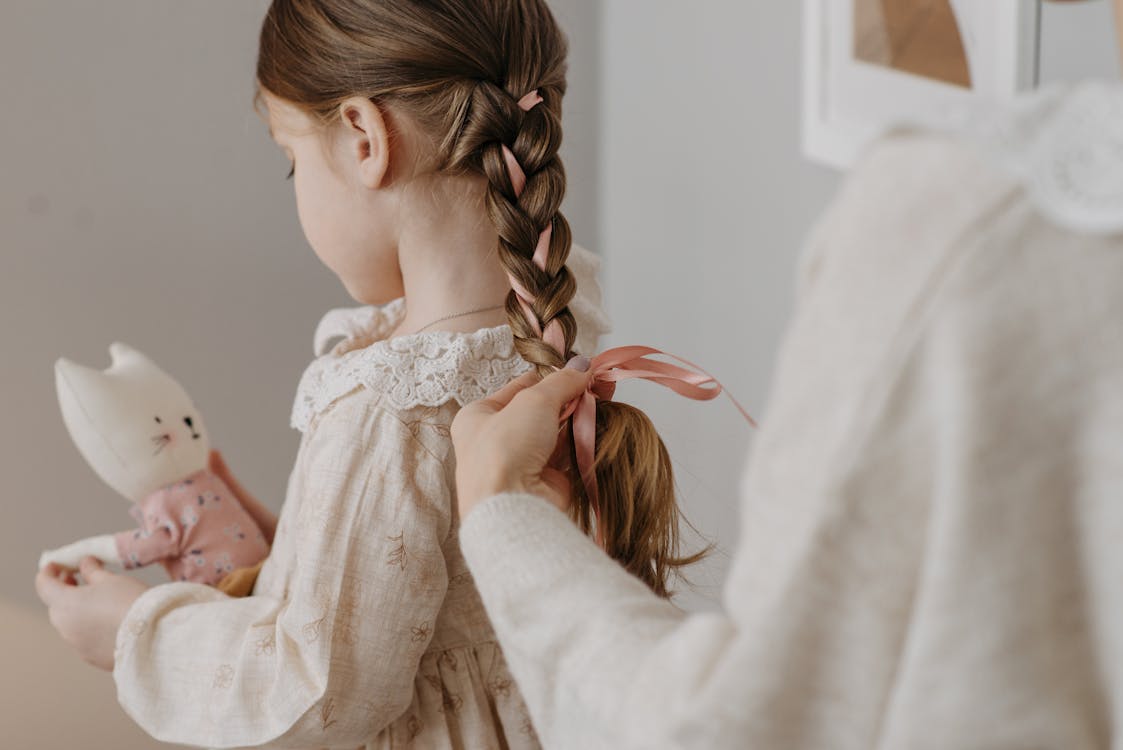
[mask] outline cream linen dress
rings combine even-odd
[[[401,299],[385,307],[335,311],[326,315],[315,336],[318,357],[303,375],[291,420],[303,435],[272,550],[251,597],[236,600],[199,584],[172,583],[151,588],[132,606],[118,634],[114,675],[121,705],[139,725],[159,740],[210,747],[487,749],[539,747],[537,739],[459,549],[450,423],[461,405],[487,396],[530,367],[515,351],[509,326],[467,333],[434,332],[387,339],[406,310]],[[579,296],[571,306],[583,335],[577,349],[591,352],[605,325],[592,255],[576,248],[569,266],[578,279]]]

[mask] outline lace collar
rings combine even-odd
[[[515,349],[511,329],[507,325],[465,333],[438,331],[388,338],[405,314],[405,301],[400,299],[384,306],[333,310],[325,315],[317,328],[314,345],[317,357],[304,373],[299,386],[290,422],[295,429],[306,431],[315,417],[337,400],[359,387],[367,387],[383,394],[393,406],[402,410],[418,406],[436,407],[453,400],[462,405],[484,398],[530,368]]]
[[[1076,231],[1099,234],[1123,233],[1123,85],[1102,82],[1087,82],[1074,87],[1050,88],[1018,99],[1011,105],[979,114],[968,129],[988,154],[994,157],[1024,185],[1030,198],[1044,215],[1057,224]]]

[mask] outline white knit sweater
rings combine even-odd
[[[1123,89],[1088,85],[1066,94],[1037,98],[975,132],[974,143],[937,135],[899,134],[873,149],[818,227],[804,265],[798,310],[783,349],[772,396],[746,475],[742,503],[743,526],[721,613],[686,615],[647,592],[540,498],[512,495],[492,497],[466,519],[461,534],[463,551],[547,748],[855,748],[1043,748],[1066,750],[1123,747],[1123,546]]]

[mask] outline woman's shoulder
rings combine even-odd
[[[1020,182],[1028,199],[1043,216],[1059,227],[1083,234],[1110,235],[1123,233],[1123,84],[1087,81],[1073,86],[1053,87],[1021,97],[1008,104],[983,108],[964,130],[964,140],[987,155],[995,165]]]
[[[1003,181],[1014,187],[1031,208],[1058,228],[1077,233],[1105,236],[1123,233],[1123,85],[1089,80],[1076,85],[1048,87],[1001,103],[980,103],[965,117],[961,127],[953,131],[898,129],[872,146],[850,180],[852,188],[868,184],[897,185],[896,202],[907,207],[953,189],[968,196],[985,195]]]
[[[806,247],[801,270],[801,299],[812,290],[834,291],[849,298],[857,289],[868,305],[882,298],[886,304],[906,306],[936,270],[942,267],[968,228],[974,226],[1018,192],[1017,181],[988,163],[984,157],[952,135],[922,131],[898,131],[874,144],[852,171],[818,223]],[[844,307],[850,307],[849,301],[840,300]]]
[[[1103,172],[1095,154],[1105,150],[1104,132],[1080,129],[1078,123],[1094,122],[1121,90],[1092,85],[1022,100],[1002,117],[961,133],[897,132],[871,147],[819,224],[805,254],[797,325],[802,343],[794,348],[802,362],[820,358],[849,363],[855,379],[864,382],[885,369],[885,362],[903,362],[929,336],[978,344],[972,350],[1010,358],[1052,340],[1070,356],[1100,356],[1080,350],[1098,337],[1102,341],[1123,313],[1123,234],[1101,221],[1096,232],[1056,198],[1051,209],[1042,208],[1048,192],[1033,181],[1052,181],[1072,195],[1109,194],[1123,172],[1123,164]],[[1018,133],[1019,146],[997,147],[997,132]],[[1106,220],[1117,214],[1105,199],[1099,214]]]
[[[829,268],[845,275],[847,267],[878,267],[889,282],[908,274],[928,275],[933,267],[998,221],[1015,217],[1033,238],[1056,233],[1066,236],[1066,245],[1123,245],[1123,86],[1092,82],[1069,88],[1041,91],[1002,105],[979,107],[956,133],[900,129],[874,144],[854,170],[820,224],[804,260],[804,287]]]

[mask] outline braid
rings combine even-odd
[[[489,81],[478,81],[459,137],[449,164],[469,163],[487,178],[486,208],[499,236],[498,256],[513,285],[505,305],[518,352],[544,375],[568,361],[578,331],[568,306],[576,291],[576,283],[566,265],[572,242],[570,227],[560,208],[566,186],[564,169],[558,155],[561,139],[561,125],[555,102],[559,102],[562,94],[544,86],[536,92],[541,100],[524,97],[521,104],[509,93]]]
[[[505,305],[517,352],[543,375],[563,366],[572,355],[578,327],[569,309],[577,284],[566,266],[572,243],[570,226],[560,210],[567,179],[558,154],[562,138],[561,105],[566,89],[566,40],[544,0],[274,0],[262,28],[257,74],[261,89],[303,108],[326,124],[334,121],[340,104],[355,94],[401,110],[432,139],[438,173],[480,175],[486,179],[485,205],[498,237],[497,255],[513,286]],[[575,444],[570,435],[567,472],[574,495],[571,515],[579,527],[602,542],[605,552],[661,595],[669,596],[669,578],[704,554],[679,556],[679,512],[669,456],[651,421],[636,408],[608,399],[595,403],[595,497],[591,497],[579,470]]]

